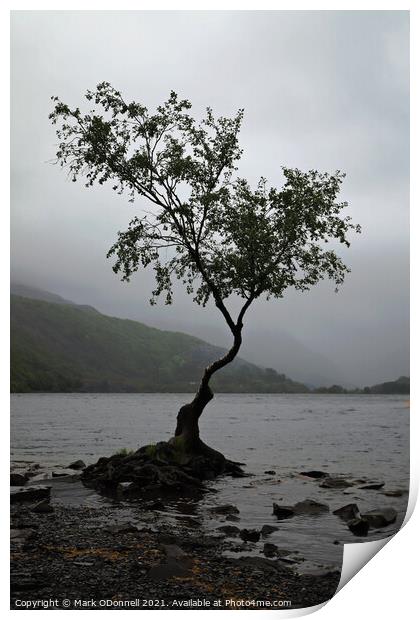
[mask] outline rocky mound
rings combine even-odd
[[[100,458],[97,463],[88,467],[82,472],[81,479],[84,484],[106,494],[117,494],[128,498],[142,497],[147,498],[165,495],[188,495],[200,493],[206,489],[203,481],[211,480],[220,475],[230,475],[235,477],[246,476],[239,464],[227,459],[220,453],[207,447],[207,450],[194,453],[187,453],[175,442],[162,442],[145,446],[132,453],[115,454],[109,458],[105,457]]]

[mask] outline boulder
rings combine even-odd
[[[69,469],[76,470],[81,470],[86,468],[86,463],[85,465],[84,461],[79,459],[71,463],[68,467]]]
[[[391,524],[395,522],[398,514],[396,510],[392,508],[385,508],[381,510],[373,510],[363,514],[363,518],[368,521],[369,525],[375,528],[381,528]]]
[[[338,516],[345,521],[350,521],[360,517],[360,512],[357,504],[352,503],[344,506],[338,509],[333,511],[333,514]]]
[[[348,527],[352,533],[358,536],[366,536],[368,533],[370,525],[368,520],[362,517],[358,518],[352,520],[347,523]]]
[[[300,476],[301,475],[312,478],[317,479],[325,478],[329,476],[327,473],[319,470],[312,470],[308,471],[300,472]]]
[[[352,486],[353,483],[343,478],[339,478],[327,477],[320,483],[319,487],[323,488],[334,489],[341,489],[346,488]]]
[[[293,517],[295,514],[294,507],[292,506],[285,506],[283,505],[281,506],[275,503],[273,503],[273,514],[279,519],[284,519]]]
[[[239,514],[239,509],[235,506],[230,504],[227,504],[223,505],[217,506],[210,508],[210,512],[217,514],[226,515]]]
[[[261,529],[261,534],[263,538],[264,538],[268,536],[275,531],[277,531],[279,528],[275,526],[267,525],[263,525]]]
[[[316,515],[324,513],[329,512],[329,506],[315,501],[313,500],[307,499],[303,501],[296,503],[293,507],[295,514],[300,515],[304,514],[311,515]]]
[[[242,529],[239,534],[240,538],[246,542],[258,542],[260,538],[261,533],[257,530],[246,529]]]
[[[277,556],[278,549],[277,545],[270,543],[265,542],[263,549],[263,552],[266,557],[273,557]]]
[[[40,514],[45,514],[52,513],[54,512],[54,508],[50,505],[49,500],[50,499],[45,499],[31,507],[31,511]]]
[[[45,499],[50,497],[51,491],[51,486],[30,486],[28,487],[16,487],[11,489],[10,498],[10,503],[40,500]]]

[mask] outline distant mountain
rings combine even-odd
[[[15,284],[11,298],[11,392],[69,392],[192,392],[196,389],[203,369],[208,363],[221,356],[224,350],[187,334],[156,329],[135,321],[109,317],[88,306],[79,306],[51,293]],[[264,369],[237,358],[233,363],[216,374],[212,383],[215,391],[224,392],[290,393],[308,392],[308,388],[271,369]]]
[[[397,379],[398,380],[386,382],[369,387],[364,389],[365,392],[375,394],[410,394],[410,377],[402,376]]]
[[[10,289],[11,295],[15,295],[28,298],[41,300],[46,301],[53,303],[71,305],[76,305],[71,301],[67,300],[60,296],[41,289],[40,289],[23,284],[15,283],[11,282]]]

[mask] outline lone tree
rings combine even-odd
[[[361,229],[341,214],[346,202],[336,202],[344,175],[339,172],[332,174],[283,168],[284,184],[280,190],[269,186],[262,177],[254,190],[244,178],[233,178],[242,152],[237,141],[243,116],[243,109],[232,118],[216,118],[209,107],[200,123],[189,112],[191,104],[171,92],[169,99],[153,113],[140,103],[127,103],[109,83],[103,82],[93,91],[87,91],[86,98],[93,109],[84,114],[53,97],[54,109],[49,118],[57,127],[59,142],[56,161],[68,169],[73,182],[83,176],[87,187],[111,181],[114,190],[120,194],[127,192],[132,203],[138,197],[145,198],[154,207],[133,219],[108,252],[116,260],[113,269],[127,282],[140,266],[154,268],[156,284],[151,303],[164,293],[166,304],[172,304],[172,285],[174,278],[181,280],[198,305],[205,306],[210,300],[218,308],[232,335],[232,345],[225,355],[205,368],[197,393],[191,402],[181,407],[177,417],[175,436],[187,453],[208,453],[210,449],[199,438],[199,417],[213,396],[210,384],[212,376],[235,358],[241,346],[245,314],[253,302],[262,296],[281,299],[289,286],[303,292],[327,277],[338,287],[349,270],[335,251],[325,246],[332,239],[349,247],[348,232]],[[236,315],[229,309],[228,300],[235,297],[243,301]]]

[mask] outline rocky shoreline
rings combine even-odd
[[[265,601],[281,607],[306,607],[326,601],[334,595],[340,578],[338,571],[315,575],[299,575],[282,560],[251,556],[232,559],[221,555],[227,546],[226,534],[220,531],[213,536],[206,535],[193,518],[183,524],[170,525],[160,522],[159,516],[152,510],[139,512],[136,518],[126,519],[123,508],[117,506],[99,508],[55,506],[52,513],[36,513],[21,502],[12,506],[12,530],[11,609],[23,608],[22,601],[57,601],[57,608],[86,608],[80,601],[91,601],[90,608],[112,607],[172,609],[182,607],[241,608],[251,609]]]
[[[204,527],[203,520],[194,512],[203,494],[213,492],[208,483],[195,478],[194,489],[201,492],[185,502],[186,509],[176,514],[168,512],[164,492],[179,493],[191,476],[191,471],[169,477],[172,470],[163,464],[164,475],[152,477],[147,485],[142,481],[143,498],[133,499],[133,482],[127,481],[126,462],[132,467],[133,460],[121,454],[109,459],[100,459],[97,465],[86,468],[84,461],[75,461],[66,468],[44,472],[36,464],[11,474],[11,609],[56,608],[110,608],[147,609],[211,608],[236,609],[309,607],[326,601],[334,595],[340,579],[340,571],[334,568],[307,573],[297,572],[302,556],[272,543],[272,539],[285,521],[297,518],[313,519],[330,513],[356,536],[366,536],[370,528],[385,528],[396,521],[396,510],[388,508],[360,512],[357,504],[351,503],[333,510],[327,504],[309,499],[292,504],[273,503],[272,522],[256,528],[243,528],[236,505],[217,503],[206,509],[214,525],[210,531]],[[297,473],[298,478],[340,496],[349,486],[394,497],[404,494],[404,490],[383,491],[384,482],[364,479],[350,480],[331,476],[325,472],[315,470]],[[101,486],[109,490],[108,479],[112,475],[114,495],[105,499],[92,488],[90,474],[99,470]],[[150,466],[139,463],[136,456],[136,488]],[[265,475],[276,474],[270,470]]]
[[[11,609],[51,608],[76,609],[118,608],[139,609],[217,608],[224,609],[297,608],[311,606],[326,601],[334,595],[340,578],[340,572],[336,570],[303,575],[296,572],[289,551],[279,549],[269,541],[270,534],[278,528],[268,525],[262,526],[261,531],[241,529],[235,525],[237,509],[230,505],[217,505],[211,510],[223,523],[210,534],[203,527],[199,519],[185,515],[175,521],[165,518],[164,505],[158,498],[143,503],[122,501],[118,497],[99,506],[90,506],[82,501],[77,505],[56,501],[57,488],[66,497],[88,492],[80,480],[80,471],[85,464],[76,462],[61,472],[53,472],[45,480],[35,465],[26,472],[14,473],[10,477],[13,484],[11,495]],[[265,541],[262,555],[255,555],[255,543]],[[227,557],[225,551],[242,551],[241,557]]]

